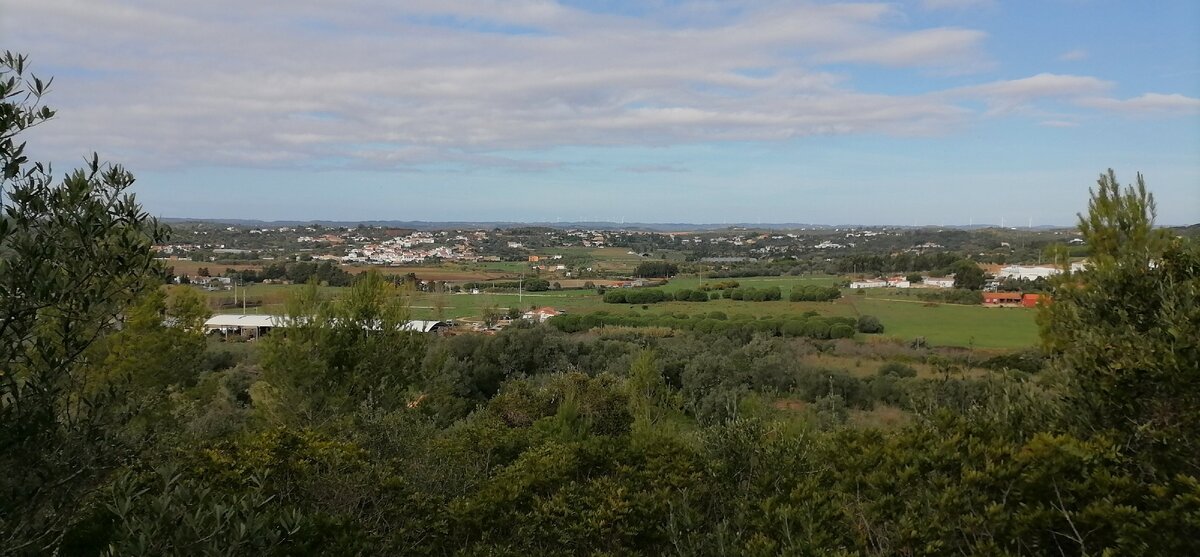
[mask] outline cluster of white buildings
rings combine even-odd
[[[478,259],[468,244],[468,239],[461,234],[450,240],[455,243],[448,245],[438,245],[438,239],[434,233],[426,232],[414,232],[406,236],[401,236],[373,243],[368,243],[360,247],[349,249],[346,255],[339,259],[344,263],[373,264],[395,264],[418,263],[430,258],[439,258],[445,260],[474,260]],[[448,236],[444,231],[439,235]]]
[[[1056,275],[1062,273],[1062,269],[1054,266],[1030,266],[1012,265],[1001,268],[996,275],[996,279],[1015,279],[1032,280],[1042,278],[1048,278]],[[1071,265],[1072,272],[1084,269],[1084,263],[1078,262]]]
[[[1063,272],[1061,268],[1054,266],[1041,265],[1035,266],[1012,265],[1001,268],[996,275],[996,279],[1008,279],[1031,280],[1042,278],[1048,278],[1054,276]],[[1084,270],[1087,266],[1086,261],[1079,261],[1071,264],[1070,268],[1072,272],[1076,272]]]
[[[345,238],[336,234],[324,234],[326,235],[312,236],[305,235],[297,237],[297,242],[302,243],[322,243],[320,242],[339,244],[345,242]]]
[[[818,249],[840,249],[848,247],[853,247],[857,244],[853,243],[841,244],[837,243],[827,240],[813,246],[813,248]]]
[[[161,255],[184,254],[194,250],[200,249],[201,246],[197,244],[170,244],[166,245],[157,245],[153,247],[154,251]]]
[[[920,288],[953,288],[954,284],[954,277],[924,277],[921,283],[913,284],[904,277],[891,277],[885,278],[850,282],[849,288],[853,289],[872,288],[911,288],[915,287]]]
[[[347,254],[340,259],[344,263],[377,264],[391,264],[418,263],[430,258],[439,258],[445,260],[475,260],[475,255],[464,246],[439,246],[425,249],[417,248],[406,248],[401,246],[381,244],[368,244],[360,248],[350,249]]]
[[[924,277],[921,283],[914,284],[902,277],[897,277],[855,281],[850,283],[850,289],[871,288],[884,288],[888,287],[899,288],[954,288],[954,276],[948,277]],[[1008,279],[1031,280],[1051,277],[1061,273],[1062,269],[1057,267],[1040,265],[1035,266],[1011,265],[1001,268],[996,274],[995,279]],[[1071,265],[1071,271],[1079,271],[1086,268],[1086,262],[1076,262]]]

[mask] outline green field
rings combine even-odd
[[[854,307],[856,313],[875,315],[885,324],[885,335],[908,339],[923,337],[931,344],[1000,349],[1031,347],[1037,343],[1038,338],[1035,318],[1038,310],[1023,308],[990,308],[949,304],[928,305],[918,302],[849,296],[840,301]]]
[[[531,293],[432,294],[413,293],[410,302],[413,317],[424,319],[439,317],[453,319],[479,317],[486,307],[529,309],[536,306],[548,306],[576,313],[599,311],[658,314],[671,313],[694,314],[721,311],[729,315],[741,314],[755,317],[796,315],[810,310],[830,316],[855,316],[867,314],[877,316],[886,326],[885,335],[907,340],[923,336],[929,344],[990,349],[1010,349],[1034,346],[1037,341],[1036,310],[1021,308],[989,308],[948,304],[927,304],[889,290],[858,295],[846,290],[842,299],[832,302],[746,302],[722,299],[702,303],[668,302],[647,306],[604,303],[594,290],[565,290]],[[287,285],[251,285],[246,289],[251,299],[262,299],[262,307],[247,309],[248,313],[283,313],[288,295],[299,287]],[[708,279],[704,281],[736,280],[743,286],[759,288],[777,286],[787,293],[792,286],[800,284],[834,284],[838,277],[817,275],[798,277],[761,277],[730,279]],[[676,278],[662,289],[670,291],[699,286],[701,280],[695,277]],[[208,292],[211,299],[232,298],[232,291]],[[338,296],[345,289],[326,287],[321,290],[329,296]],[[225,309],[220,311],[238,313],[239,309]],[[438,312],[439,297],[444,308]]]

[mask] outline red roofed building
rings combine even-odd
[[[1017,292],[985,292],[983,295],[983,305],[988,306],[1014,306],[1022,304],[1022,294]]]
[[[1021,301],[1022,306],[1029,308],[1034,308],[1040,303],[1045,303],[1049,302],[1049,297],[1042,294],[1023,294]]]

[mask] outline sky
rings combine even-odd
[[[53,120],[27,133],[28,153],[64,172],[93,152],[124,165],[139,178],[133,190],[148,211],[159,216],[280,220],[566,221],[948,225],[954,224],[1073,225],[1100,173],[1111,167],[1125,183],[1141,172],[1156,197],[1160,224],[1200,223],[1200,1],[922,0],[890,2],[593,0],[276,0],[183,2],[163,0],[0,0],[0,46],[28,54],[35,74],[55,79],[46,103],[59,111]]]

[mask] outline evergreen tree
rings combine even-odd
[[[1194,241],[1170,237],[1154,227],[1154,202],[1139,173],[1137,185],[1121,189],[1111,169],[1093,191],[1088,213],[1079,217],[1079,229],[1093,252],[1085,271],[1065,274],[1055,280],[1051,302],[1042,308],[1039,320],[1046,349],[1054,355],[1054,365],[1068,374],[1073,383],[1069,397],[1082,428],[1115,431],[1165,471],[1200,473],[1200,251]]]

